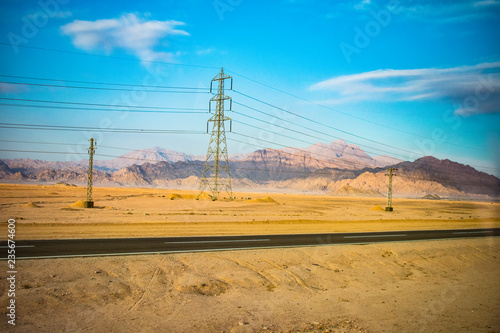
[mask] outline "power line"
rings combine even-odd
[[[0,142],[20,143],[39,144],[62,145],[69,146],[67,145],[76,146],[84,146],[81,144],[62,143],[42,142],[27,141],[5,140],[0,140]],[[130,148],[114,147],[112,146],[100,145],[101,148],[106,148],[122,150],[130,151]],[[305,156],[301,155],[283,151],[279,151],[286,155],[297,156],[301,158]],[[234,139],[230,139],[230,140],[246,144],[251,145],[262,148],[262,147]],[[332,161],[323,160],[314,158],[319,162],[323,162],[326,164],[332,163]],[[185,153],[171,152],[169,154],[177,155],[181,156],[185,156]],[[311,153],[306,151],[298,148],[289,148],[291,149],[295,149],[305,153],[309,154]],[[359,165],[364,165],[368,167],[373,168],[373,166],[361,163],[355,163]],[[134,156],[129,159],[136,159]],[[327,155],[321,155],[327,157]],[[158,161],[156,160],[150,160],[153,161]]]
[[[286,173],[301,174],[315,176],[331,176],[331,172],[291,170],[274,170],[253,168],[237,167],[232,166],[231,169],[236,170],[242,170],[262,172],[273,173]],[[474,185],[484,187],[495,187],[498,185],[492,184],[484,184],[457,182],[444,179],[429,179],[407,176],[400,173],[399,177],[422,181],[436,182],[460,185]],[[86,153],[64,152],[44,151],[22,150],[0,149],[0,151],[9,152],[35,153],[54,154],[88,155]],[[150,162],[158,162],[160,161],[149,159],[120,156],[96,153],[95,156],[109,157],[113,158],[138,160]],[[203,165],[201,160],[199,164],[192,161],[182,161],[177,163],[184,163],[202,167]],[[353,172],[360,171],[358,170],[350,170]],[[343,169],[332,168],[337,170],[341,170]],[[347,178],[351,180],[356,178]],[[232,139],[232,141],[238,141],[233,139]]]
[[[234,134],[242,136],[251,139],[255,139],[259,141],[268,143],[286,148],[288,148],[304,152],[310,155],[311,153],[308,152],[304,150],[297,148],[291,147],[267,140],[261,139],[257,139],[247,135],[235,132],[231,132]],[[347,164],[349,163],[352,165],[363,165],[369,168],[374,168],[375,166],[365,164],[365,163],[351,161],[347,161],[343,160],[343,162]],[[449,173],[448,174],[454,173],[455,174],[462,174],[464,173],[460,171],[455,168],[451,168],[453,169],[446,171],[448,172],[439,172],[443,174]],[[499,169],[486,167],[482,166],[475,166],[476,168],[483,169],[489,169],[493,171],[499,171]],[[319,159],[315,160],[321,161],[323,161]],[[455,170],[455,172],[452,171]],[[325,156],[327,155],[322,155]],[[416,162],[411,162],[414,163]]]
[[[285,137],[291,139],[297,140],[308,144],[312,144],[312,143],[282,134],[276,132],[268,131],[268,132]],[[266,122],[267,123],[296,132],[297,133],[302,134],[322,140],[322,139],[318,137],[305,134],[301,132],[289,129],[279,125]],[[263,120],[234,111],[234,112],[247,117],[264,122]],[[70,102],[46,101],[39,101],[41,102],[68,103],[72,103]],[[496,170],[488,167],[481,166],[475,166],[482,169],[489,169]],[[247,126],[249,126],[258,129],[262,129],[245,123],[239,122]],[[373,167],[373,165],[357,163],[361,165],[368,167]],[[154,111],[148,110],[146,111],[135,111],[137,112],[158,112]],[[303,151],[309,154],[309,155],[314,154],[318,155],[318,153],[314,153]],[[107,110],[101,109],[104,111],[115,111],[113,110]],[[127,111],[134,112],[134,110],[125,110]],[[321,155],[330,158],[332,157],[325,155]],[[235,102],[240,105],[245,106],[245,105]],[[326,133],[320,132],[325,135],[327,135]],[[350,163],[354,165],[354,161]],[[84,104],[91,104],[89,103],[81,103]],[[85,109],[83,108],[75,108],[78,109]],[[365,150],[365,152],[371,153],[370,152]],[[349,155],[349,152],[344,152]],[[354,156],[356,154],[350,154]],[[281,118],[276,117],[280,120]],[[44,105],[40,107],[45,107]],[[254,110],[258,110],[253,108],[252,108]],[[383,150],[377,149],[381,151]],[[162,112],[164,111],[157,111]],[[40,100],[35,100],[38,101]],[[204,109],[199,109],[202,110]],[[13,127],[8,127],[11,128]],[[322,160],[317,160],[320,161]]]
[[[343,139],[324,132],[302,125],[296,123],[279,117],[241,103],[234,101],[234,103],[241,106],[271,117],[304,129],[317,133],[324,135],[330,138],[339,139]],[[377,148],[368,146],[366,145],[351,141],[352,143],[375,150],[377,150],[383,153],[394,155],[406,158],[405,155],[398,154]],[[292,131],[292,130],[286,127],[271,123],[257,118],[252,118],[259,121],[265,122],[274,126],[286,129]],[[331,128],[339,131],[343,131],[332,127]],[[241,114],[248,117],[251,117],[247,115]],[[318,139],[318,137],[310,136]],[[404,150],[403,151],[409,152],[410,151]],[[398,148],[397,149],[401,150],[403,149]],[[388,146],[391,147],[393,146]]]
[[[14,152],[31,153],[35,153],[54,154],[63,154],[82,155],[87,155],[87,153],[66,152],[62,152],[46,151],[42,151],[24,150],[18,150],[4,149],[0,149],[0,151],[7,152]]]
[[[51,103],[58,104],[81,105],[94,106],[117,107],[123,107],[127,108],[128,107],[148,109],[160,109],[164,110],[175,109],[177,108],[168,108],[156,106],[139,106],[121,105],[115,104],[117,105],[110,104],[90,103],[78,102],[58,101],[44,100],[32,99],[28,99],[10,98],[0,97],[0,100],[4,100],[21,101],[30,102]],[[205,109],[191,109],[194,110],[207,110]],[[182,109],[184,108],[180,108],[178,109]]]
[[[235,75],[236,75],[258,84],[274,90],[279,92],[309,103],[340,113],[353,118],[367,122],[372,124],[401,132],[407,134],[421,136],[417,134],[414,134],[407,132],[385,125],[381,124],[359,117],[353,115],[343,111],[329,107],[324,105],[298,96],[280,89],[274,87],[264,83],[258,81],[232,71],[227,70]]]
[[[315,171],[285,170],[280,170],[282,171],[275,170],[248,168],[237,168],[240,169],[276,172],[286,172],[316,175],[329,175],[332,173],[327,173]],[[14,140],[0,140],[0,142],[25,143],[34,144],[41,144],[82,146],[78,144],[67,143],[45,142],[24,141]],[[400,174],[400,176],[410,179],[422,181],[437,181],[447,183],[466,185],[464,182],[455,182],[444,179],[429,179],[407,176]],[[146,159],[142,158],[111,155],[98,154],[99,156],[110,157],[125,159],[137,160],[154,162],[158,162],[158,160]],[[17,152],[42,153],[65,154],[68,152],[59,152],[24,150],[12,150],[2,149],[0,151]],[[228,138],[229,140],[252,146],[259,148],[266,148],[251,143],[231,138]],[[125,150],[129,151],[131,149],[127,148],[108,146],[100,146],[102,147]],[[292,153],[283,151],[279,151],[282,153],[288,155],[303,157],[302,155]],[[463,172],[441,173],[439,174],[447,175],[445,174],[452,175],[463,174]],[[168,153],[183,156],[186,154],[175,152]],[[383,169],[381,168],[376,168],[366,165],[371,169]],[[481,185],[471,183],[468,185],[473,185],[484,186]],[[84,153],[68,153],[69,154],[86,154]],[[308,153],[309,152],[294,148],[297,150]],[[192,161],[185,161],[190,163],[197,164]],[[324,160],[315,159],[319,162]],[[250,137],[245,135],[241,134],[239,135]],[[320,168],[315,170],[321,170]],[[354,172],[356,170],[350,170]]]
[[[339,129],[323,123],[301,115],[276,106],[261,100],[235,90],[233,91],[237,93],[248,98],[277,109],[300,118],[322,126],[338,131],[342,133],[346,134],[365,140],[385,146],[395,149],[407,152],[411,152],[410,151],[403,149],[390,145],[374,140],[358,135],[352,133],[344,130]]]
[[[284,129],[290,131],[311,137],[321,140],[323,139],[321,138],[307,134],[306,133],[291,129],[275,124],[250,116],[240,113],[236,111],[232,111],[235,113],[261,122],[267,123],[273,126],[279,127]],[[309,144],[314,145],[315,143],[310,142],[306,141],[296,138],[285,135],[274,131],[266,130],[266,132],[277,135],[282,136],[294,140],[303,142]],[[402,155],[392,153],[375,148],[369,146],[369,148],[381,151],[392,155],[399,156],[404,158],[404,156]],[[234,120],[235,122],[243,124],[243,125],[262,130],[262,128]],[[320,155],[325,156],[330,159],[332,157],[327,155],[305,151],[303,151],[311,155]],[[474,166],[482,169],[491,169],[496,172],[499,169],[482,166]],[[347,151],[342,154],[357,156],[359,156],[355,154]],[[363,149],[363,152],[367,153],[376,154],[374,152],[369,150]],[[368,167],[374,167],[368,164],[358,163],[359,164],[364,165]],[[327,148],[335,153],[337,152],[329,147],[325,147]],[[297,124],[293,124],[301,127],[303,127]],[[423,154],[419,157],[425,157]]]
[[[282,109],[265,102],[258,100],[259,101],[269,105],[270,106],[275,107],[286,112],[288,111],[283,109]],[[379,144],[384,144],[373,140],[371,140],[363,137],[359,137],[363,139],[372,141]],[[306,134],[305,133],[296,131],[297,133],[301,133],[303,135],[308,135],[308,136],[317,138],[317,137]],[[401,148],[394,147],[392,146],[388,146],[390,147],[401,150]],[[353,135],[355,134],[353,134],[348,132],[345,134]],[[242,95],[244,95],[250,98],[253,98],[249,96],[244,94]],[[332,129],[333,129],[341,131],[342,130],[336,129],[332,127]],[[302,118],[307,119],[311,120],[309,118],[304,117]],[[298,115],[296,113],[295,115],[300,117],[302,117]],[[301,125],[295,124],[296,126],[300,126]],[[42,107],[48,107],[46,106],[39,106]],[[306,127],[306,129],[312,130],[310,129]],[[282,119],[278,117],[277,117],[275,118]],[[472,148],[468,147],[468,148],[473,149],[475,148]],[[485,167],[479,167],[482,168],[487,168]],[[244,105],[240,103],[243,107]],[[321,124],[321,123],[316,122],[316,123]],[[281,119],[285,121],[287,120]],[[254,119],[258,120],[257,118]],[[323,133],[325,136],[326,134]],[[261,120],[260,120],[258,121],[263,121]],[[143,132],[143,130],[140,131]],[[372,149],[377,149],[375,148],[374,148]],[[64,85],[63,87],[65,87]],[[243,93],[239,93],[241,94]],[[55,101],[54,103],[56,103]],[[107,109],[106,111],[108,111]],[[133,112],[132,110],[131,112]],[[293,112],[292,114],[294,114]],[[321,133],[323,132],[319,132]],[[303,142],[305,142],[304,140]],[[379,150],[378,148],[377,150]]]
[[[296,150],[302,152],[310,156],[313,155],[319,155],[324,156],[328,158],[332,158],[330,156],[318,153],[314,153],[298,148],[292,147],[267,140],[261,139],[257,139],[259,141],[266,142],[275,145],[282,146],[280,147]],[[366,164],[365,163],[346,160],[343,160],[339,161],[334,161],[337,163],[341,162],[346,164],[349,165],[349,163],[352,167],[355,165],[359,165],[371,168],[375,168],[375,166]],[[237,135],[243,136],[250,139],[256,139],[247,135],[235,132],[232,132]],[[316,160],[320,162],[326,162],[327,164],[332,163],[332,161],[313,158]],[[294,155],[302,158],[305,156],[296,154],[280,151],[286,154]],[[255,126],[249,125],[247,125],[253,127]]]
[[[204,132],[188,130],[162,130],[140,129],[113,128],[105,128],[85,127],[69,126],[49,125],[27,124],[0,123],[0,127],[3,128],[27,129],[44,130],[51,130],[74,131],[89,131],[108,132],[129,133],[152,134],[205,134]]]
[[[46,142],[23,141],[11,140],[0,140],[0,142],[20,143],[33,144],[42,144],[72,146],[83,146],[83,144],[62,143]],[[100,145],[99,147],[104,148],[116,149],[120,150],[131,151],[131,148],[113,147],[115,146]],[[288,152],[282,151],[280,152],[284,154],[293,156],[304,157],[303,155],[296,154]],[[234,139],[230,139],[230,140],[261,148],[263,147],[248,143]],[[187,154],[175,152],[169,152],[169,154],[174,155],[184,156]],[[319,162],[331,163],[333,161],[322,160],[314,158]],[[311,153],[306,151],[298,148],[290,148],[293,149],[299,150],[305,153],[309,154]],[[368,167],[374,167],[366,164],[358,163],[359,164],[364,165]],[[136,159],[134,156],[129,159]],[[158,161],[156,160],[150,160],[153,161]],[[322,155],[327,157],[327,155]]]
[[[36,125],[18,124],[9,124],[1,123],[5,126],[0,126],[6,128],[31,129],[52,130],[80,131],[95,130],[103,132],[135,133],[162,134],[168,133],[181,134],[204,134],[201,132],[196,132],[192,131],[184,132],[186,131],[176,130],[175,132],[162,130],[149,130],[127,129],[107,129],[86,127],[84,128],[57,126]],[[361,165],[369,168],[373,168],[375,166],[364,163],[344,160],[343,162],[352,166],[356,165]],[[314,153],[309,152],[296,148],[292,148],[311,155],[312,154],[321,155],[327,157],[328,159],[332,158],[330,156]],[[275,132],[268,131],[274,134],[280,135],[292,139],[297,139]],[[497,169],[481,166],[476,166],[477,168],[484,169],[488,169],[495,170]],[[269,141],[263,140],[271,144],[275,144],[277,143]],[[248,126],[256,128],[256,127],[248,124],[242,123]],[[305,142],[309,144],[311,143],[298,139],[297,140]],[[287,147],[285,145],[277,144],[283,147]],[[321,160],[316,158],[320,162],[326,162]],[[327,163],[331,163],[329,160]],[[345,152],[348,154],[350,152]]]
[[[282,146],[282,147],[301,151],[309,155],[318,155],[326,157],[330,160],[333,157],[315,152],[311,152],[297,148],[290,147],[274,142],[261,139],[257,140],[265,142],[272,144]],[[373,165],[360,162],[341,160],[345,163],[349,163],[353,166],[355,165],[364,166],[370,168],[377,167]],[[295,138],[279,133],[272,131],[265,131],[269,133],[274,134],[298,141],[304,142],[308,144],[313,144],[309,142]],[[261,128],[234,120],[235,122],[243,124],[243,125],[258,129],[262,129]],[[493,171],[498,171],[498,169],[481,166],[474,166],[481,169],[490,169]],[[347,152],[342,153],[346,155],[359,156],[348,151]],[[317,161],[321,161],[331,163],[331,161],[327,161],[315,158]],[[242,135],[244,134],[238,133],[234,133],[238,135]],[[366,153],[370,151],[360,150]],[[254,138],[245,135],[246,137],[254,139]],[[335,152],[335,149],[329,148],[331,150]]]
[[[330,173],[326,173],[306,171],[294,170],[277,170],[261,169],[253,168],[237,167],[231,166],[230,168],[233,170],[245,170],[250,171],[269,172],[284,173],[307,174],[332,175]],[[97,153],[96,156],[111,157],[121,159],[127,159],[144,161],[149,162],[167,162],[165,161],[161,161],[149,159],[120,156],[104,154]],[[196,161],[179,161],[174,163],[188,163],[196,166],[200,166],[200,167],[204,166],[203,161],[197,160],[201,163],[195,163]]]
[[[258,101],[262,103],[283,111],[294,115],[320,125],[340,131],[350,135],[353,135],[360,138],[380,144],[400,150],[408,152],[414,155],[413,152],[392,146],[381,143],[370,139],[355,135],[349,132],[344,131],[316,121],[300,115],[296,114],[292,112],[278,107],[244,94],[235,91],[235,92],[246,96],[250,98]],[[268,115],[275,118],[279,119],[283,121],[291,123],[299,127],[302,127],[310,130],[315,131],[306,127],[266,113]],[[381,151],[394,156],[394,155],[399,156],[405,158],[405,156],[400,154],[396,154],[379,149],[371,147],[373,149]],[[491,170],[497,171],[495,170],[497,169],[488,167],[474,165],[470,165],[480,169]],[[236,102],[234,103],[251,109],[265,114],[265,112],[252,108],[240,103]],[[284,128],[290,131],[295,131],[282,126],[274,124],[268,123],[274,126]],[[284,136],[281,133],[272,132],[271,133]],[[305,135],[313,137],[313,136],[306,134],[302,132],[298,132]],[[294,138],[292,139],[300,141],[306,142],[305,141]],[[263,121],[255,117],[254,119],[261,121]],[[426,157],[423,155],[419,155],[419,157]],[[319,133],[326,135],[326,133],[320,132]],[[367,150],[364,151],[374,153]]]
[[[137,112],[143,112],[166,113],[202,113],[206,114],[206,112],[196,112],[174,111],[154,111],[148,110],[144,111],[126,110],[112,110],[104,109],[82,108],[71,108],[69,109],[84,110],[94,110],[114,112],[120,111]],[[233,112],[249,118],[276,126],[300,134],[315,138],[320,140],[324,139],[314,136],[298,131],[294,130],[275,124],[235,111]],[[292,137],[276,132],[268,131],[268,132],[285,137],[291,139],[303,142],[309,144],[314,144],[311,142],[309,142]],[[241,103],[235,102],[237,104],[251,109],[268,115],[273,116],[262,111],[247,106]],[[70,107],[41,106],[31,105],[30,107],[58,108],[66,109]],[[274,116],[276,118],[293,124],[303,128],[310,129],[308,128],[288,121]],[[379,151],[398,156],[403,156],[396,154],[392,153],[375,148],[371,148]],[[257,129],[262,129],[236,120],[234,121]],[[487,169],[493,169],[488,167],[478,166],[478,168]],[[373,165],[365,164],[361,164],[367,167],[373,167]],[[345,154],[351,155],[355,156],[355,155],[345,151]],[[329,135],[325,133],[317,131],[318,132],[324,135]],[[370,153],[374,153],[367,150],[363,151]],[[12,106],[21,106],[16,104],[12,104]],[[322,155],[328,158],[331,156]],[[307,152],[308,154],[312,154],[311,152]],[[48,100],[43,102],[49,102]],[[22,106],[28,106],[27,104]],[[311,129],[309,130],[315,131]]]
[[[351,164],[351,166],[355,164],[359,165],[363,165],[371,169],[375,169],[379,167],[377,167],[359,162],[350,161],[346,160],[335,161],[318,159],[311,156],[311,158],[318,162],[324,162],[325,164],[329,164],[334,163],[341,164],[343,163],[348,165]],[[253,146],[262,149],[268,149],[268,148],[239,140],[232,138],[227,139],[231,141]],[[288,152],[281,150],[278,151],[283,154],[292,156],[296,156],[300,158],[304,158],[304,155]],[[297,148],[292,147],[288,147],[284,145],[276,144],[290,149],[301,151],[306,154],[310,154],[310,152]],[[337,167],[325,167],[328,168],[339,168]],[[261,141],[266,141],[264,140],[258,140]],[[233,132],[235,134],[239,134],[234,132]],[[265,142],[270,142],[269,140]],[[239,135],[246,136],[241,134]],[[353,169],[353,171],[357,169]],[[322,155],[325,156],[327,155]],[[322,168],[317,168],[320,169]]]
[[[199,90],[203,90],[208,91],[208,88],[192,87],[167,86],[162,86],[140,85],[133,84],[115,83],[109,83],[90,81],[67,80],[57,79],[44,78],[32,77],[21,76],[5,75],[0,74],[0,77],[5,77],[23,79],[39,80],[46,81],[53,81],[62,82],[77,83],[90,84],[109,85],[121,86],[136,87],[144,88],[171,89],[178,89]]]
[[[174,110],[167,110],[163,111],[155,110],[133,110],[113,109],[91,108],[84,108],[56,106],[39,105],[27,104],[18,104],[4,103],[0,103],[0,105],[15,107],[43,108],[48,109],[61,109],[65,110],[88,111],[113,112],[120,112],[143,113],[153,113],[176,114],[205,114],[209,112],[207,111],[202,112],[198,111],[177,111],[180,110],[204,110],[202,109],[193,109],[171,108]]]
[[[87,155],[88,153],[65,152],[49,151],[20,150],[0,149],[0,151],[11,152],[31,153],[62,154],[83,155]],[[142,161],[151,162],[155,162],[157,163],[162,161],[155,160],[143,158],[128,157],[122,156],[113,155],[97,153],[96,152],[95,156],[108,157],[122,159],[138,160]],[[298,171],[290,170],[276,171],[260,169],[252,168],[239,168],[231,167],[232,169],[239,170],[261,171],[268,172],[278,172],[295,173],[299,173],[310,174],[311,172],[302,171],[296,170]],[[195,163],[191,161],[181,161],[175,163],[189,163],[198,166],[202,167],[204,163]],[[332,175],[329,173],[323,173],[326,175]]]
[[[51,84],[32,83],[22,82],[0,81],[0,83],[18,85],[39,86],[48,87],[65,88],[84,89],[95,90],[118,91],[124,91],[135,92],[138,90],[134,89],[115,88],[95,87],[73,86],[67,86]],[[208,94],[210,92],[188,91],[156,90],[140,90],[141,92],[154,93],[176,93],[193,94],[204,93]]]
[[[106,148],[120,150],[129,151],[130,153],[131,149],[129,148],[118,147],[103,145],[98,146],[101,148]],[[182,152],[169,151],[168,154],[170,155],[185,156],[189,154],[181,153]],[[138,149],[141,151],[148,150],[146,149]],[[131,159],[135,159],[135,157],[131,157]],[[141,159],[139,158],[138,158],[136,159]],[[155,160],[156,161],[158,162],[159,161]],[[133,149],[132,151],[134,151]]]
[[[232,111],[235,113],[251,119],[256,120],[260,122],[266,123],[276,127],[282,128],[289,131],[293,132],[310,137],[323,141],[324,139],[316,136],[292,129],[276,124],[254,117],[236,111]],[[276,118],[284,121],[290,123],[299,127],[308,129],[314,132],[317,132],[331,138],[340,139],[339,137],[332,136],[322,132],[313,130],[295,123],[276,117]],[[374,147],[364,146],[372,149],[377,150],[381,152],[389,154],[403,157],[403,155],[394,154]],[[310,144],[316,144],[312,143],[297,139],[298,138],[292,138],[294,140],[298,140]],[[284,136],[279,133],[268,131],[274,134]],[[370,153],[375,154],[375,153],[364,149],[364,151]],[[243,104],[237,103],[241,106]],[[327,148],[333,151],[333,149]],[[252,125],[244,124],[250,126]],[[260,129],[262,128],[254,127]],[[286,137],[290,138],[291,137],[286,136]]]
[[[175,132],[171,130],[162,130],[161,132],[156,130],[119,129],[118,129],[122,134],[124,130],[128,132],[151,134],[194,134],[191,132],[178,132],[182,130],[174,130]],[[314,158],[317,162],[322,162],[327,165],[333,162],[340,164],[351,165],[351,167],[362,166],[372,169],[378,167],[357,161],[341,160],[339,161],[325,160]],[[40,128],[46,130],[65,130],[70,131],[81,130],[85,131],[90,130],[105,131],[105,130],[88,127],[80,128],[65,126],[54,126],[55,128]],[[302,149],[291,147],[267,140],[257,139],[257,140],[268,143],[295,150],[309,155],[310,156],[315,154],[323,156],[330,159],[330,156],[317,153],[312,153]],[[55,143],[38,142],[28,141],[0,140],[6,142],[15,142],[35,144],[51,144],[72,145],[76,145],[78,144]],[[280,152],[287,155],[296,156],[302,158],[305,156],[289,152],[281,151]],[[265,147],[258,146],[250,143],[228,138],[231,140],[265,149]],[[126,148],[106,146],[100,146],[114,149],[131,150]],[[477,168],[486,169],[490,169],[493,171],[498,171],[498,169],[480,166],[476,166]],[[453,172],[454,168],[445,173],[452,174],[463,174],[459,171]],[[252,137],[244,134],[234,133],[234,134],[246,137],[252,139],[256,139]],[[48,125],[34,125],[38,127],[44,127]],[[38,128],[25,128],[28,129],[40,129]],[[200,132],[195,134],[205,134]],[[15,124],[18,125],[27,125],[25,124]],[[182,156],[185,154],[176,154]],[[11,126],[6,128],[12,128]]]
[[[360,117],[351,114],[337,109],[326,106],[320,103],[309,100],[285,91],[274,87],[256,80],[250,78],[232,71],[228,70],[228,72],[263,86],[287,95],[293,97],[311,104],[313,104],[332,111],[343,114],[349,117],[370,123],[378,126],[396,131],[405,134],[426,139],[430,139],[428,137],[396,128],[382,124]],[[490,152],[490,151],[478,148],[461,145],[449,142],[441,142],[444,144],[460,147],[468,149],[475,150]]]
[[[0,142],[16,143],[31,144],[38,144],[51,145],[72,146],[78,146],[82,147],[85,145],[83,144],[56,142],[25,141],[15,140],[6,140],[0,139]],[[120,150],[129,151],[133,151],[133,149],[128,148],[118,147],[103,145],[99,145],[100,148],[106,148]],[[186,154],[172,151],[167,154],[171,155],[186,156]]]
[[[359,117],[353,115],[343,111],[326,106],[320,103],[309,100],[269,85],[235,72],[228,70],[228,72],[263,86],[298,99],[345,115],[356,119],[371,123],[375,125],[379,126],[410,135],[427,139],[429,138],[418,134],[405,131],[375,122]],[[22,48],[55,52],[62,53],[81,55],[105,58],[111,58],[138,62],[153,63],[173,65],[182,66],[203,68],[212,69],[217,69],[220,67],[177,63],[161,61],[154,61],[142,60],[134,58],[129,58],[95,54],[72,51],[47,48],[24,45],[17,45],[17,47]],[[474,150],[487,151],[482,149],[461,145],[449,142],[443,142],[441,143]],[[9,46],[12,44],[0,42],[0,45]]]
[[[62,143],[44,142],[25,141],[11,140],[0,140],[0,142],[19,143],[37,144],[41,144],[58,145],[66,145],[77,146],[81,146],[81,144]]]
[[[25,141],[13,140],[6,140],[0,139],[0,142],[18,143],[35,144],[57,145],[68,146],[84,146],[84,144],[56,142]],[[118,147],[103,145],[99,145],[100,148],[105,148],[121,150],[129,151],[134,150],[129,148]],[[188,154],[177,152],[172,151],[167,154],[185,156]],[[153,161],[158,161],[156,160],[150,160]],[[131,159],[136,159],[132,157]],[[142,149],[140,150],[144,150],[146,149]]]

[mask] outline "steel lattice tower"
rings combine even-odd
[[[399,169],[391,168],[393,167],[389,168],[389,173],[385,175],[389,177],[388,190],[388,198],[387,207],[384,209],[387,211],[393,211],[392,202],[392,177],[396,175],[393,174],[393,171],[397,171]]]
[[[85,208],[93,208],[94,204],[92,196],[93,178],[93,156],[96,148],[93,143],[97,144],[96,143],[93,137],[89,140],[90,142],[90,147],[88,148],[89,156],[89,166],[88,173],[87,194],[87,199],[85,203]]]
[[[227,99],[232,106],[231,97],[224,95],[224,81],[231,78],[231,91],[232,87],[232,77],[228,75],[224,74],[222,67],[220,73],[212,79],[210,91],[212,92],[212,83],[216,81],[218,82],[217,94],[210,99],[209,108],[211,113],[211,103],[216,101],[216,109],[214,115],[208,120],[207,127],[208,134],[209,122],[213,123],[211,135],[203,171],[200,180],[198,199],[207,187],[212,191],[212,200],[217,200],[221,191],[226,191],[231,199],[232,193],[229,164],[225,127],[225,122],[232,120],[224,114],[224,104]]]

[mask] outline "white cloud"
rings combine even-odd
[[[495,0],[466,1],[462,0],[448,0],[442,1],[424,0],[416,3],[410,2],[402,4],[403,13],[411,17],[418,19],[429,19],[447,22],[451,22],[476,18],[481,18],[487,15],[495,15],[499,8],[500,2]]]
[[[486,0],[482,1],[478,1],[474,3],[474,6],[477,7],[496,6],[500,5],[500,1],[492,0]]]
[[[403,70],[387,69],[335,77],[312,85],[310,90],[330,91],[333,96],[326,102],[333,104],[355,102],[364,100],[409,101],[446,100],[457,105],[455,113],[461,115],[500,112],[500,62],[492,62],[466,66],[440,69],[436,68],[430,68]]]
[[[432,0],[421,0],[417,1],[407,0],[401,0],[392,2],[387,0],[357,0],[359,1],[341,3],[340,6],[347,9],[362,12],[373,10],[377,11],[389,5],[396,7],[401,13],[397,15],[403,15],[411,19],[436,22],[453,22],[467,20],[484,18],[485,16],[496,17],[500,9],[500,0],[442,0],[438,1]]]
[[[359,10],[364,10],[368,9],[368,8],[371,4],[371,0],[363,0],[358,3],[354,5],[354,9]]]
[[[178,35],[189,36],[188,32],[175,28],[184,25],[184,22],[172,21],[167,21],[145,20],[132,13],[123,15],[117,19],[102,19],[94,21],[88,21],[76,20],[61,27],[63,33],[71,37],[75,46],[88,51],[99,49],[105,50],[108,54],[117,49],[123,49],[134,54],[143,61],[153,61],[157,60],[172,61],[174,57],[173,52],[159,52],[154,50],[165,38]]]

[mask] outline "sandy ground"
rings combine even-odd
[[[15,329],[6,323],[7,286],[6,269],[1,269],[0,292],[1,316],[0,331],[39,332],[461,332],[500,332],[500,238],[487,238],[352,245],[328,245],[296,248],[130,256],[28,260],[17,260],[17,324]],[[0,227],[6,231],[0,234],[2,241],[7,238],[7,218],[16,218],[16,239],[38,239],[120,237],[296,233],[500,227],[499,203],[489,203],[394,199],[394,213],[372,209],[376,206],[385,207],[385,198],[345,198],[305,195],[238,193],[235,201],[193,200],[196,193],[178,190],[94,188],[95,210],[70,206],[87,195],[84,187],[0,185]],[[318,244],[328,244],[328,237],[318,237]]]
[[[345,198],[328,196],[245,193],[236,193],[237,200],[231,202],[227,201],[194,200],[196,192],[154,189],[94,188],[95,209],[71,207],[74,202],[86,199],[86,189],[82,187],[67,187],[39,185],[13,185],[1,184],[0,189],[0,210],[1,222],[5,223],[8,218],[15,218],[18,223],[17,239],[91,238],[169,236],[253,234],[305,233],[394,230],[500,227],[500,203],[394,199],[394,213],[371,209],[376,206],[385,208],[386,198]],[[6,233],[0,235],[0,239],[5,239]],[[271,196],[272,200],[265,200],[266,196]]]
[[[5,319],[0,321],[0,331],[41,332],[500,332],[500,264],[500,238],[492,238],[391,243],[364,245],[336,245],[296,248],[138,256],[32,260],[18,262],[17,323],[15,330],[8,326]],[[0,303],[6,304],[6,279],[0,281]],[[2,305],[2,318],[6,311]]]

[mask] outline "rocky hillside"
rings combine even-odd
[[[150,149],[135,150],[120,156],[120,157],[109,160],[95,160],[95,166],[96,168],[107,171],[114,171],[122,169],[132,165],[141,165],[147,163],[169,162],[170,163],[190,161],[193,161],[197,159],[204,159],[204,156],[196,156],[158,147],[154,147]],[[84,160],[82,164],[87,163]]]
[[[412,162],[403,162],[384,155],[374,159],[355,146],[338,140],[329,144],[317,144],[305,149],[299,150],[295,148],[275,149],[262,149],[249,154],[235,156],[230,162],[232,181],[234,189],[271,190],[316,193],[327,193],[340,196],[385,196],[387,192],[386,163],[395,162],[390,165],[397,169],[393,182],[394,197],[423,197],[427,195],[435,195],[445,198],[459,198],[488,199],[500,197],[500,179],[465,165],[447,160],[440,160],[433,157],[424,157]],[[96,162],[94,173],[94,184],[102,186],[149,186],[197,188],[203,168],[203,162],[193,156],[173,152],[156,147],[152,149],[137,151],[126,154],[127,158]],[[85,185],[87,178],[87,168],[85,163],[65,162],[50,162],[26,159],[0,160],[0,179],[4,182],[45,182],[50,183],[63,182]],[[116,164],[130,160],[143,162],[139,164]]]

